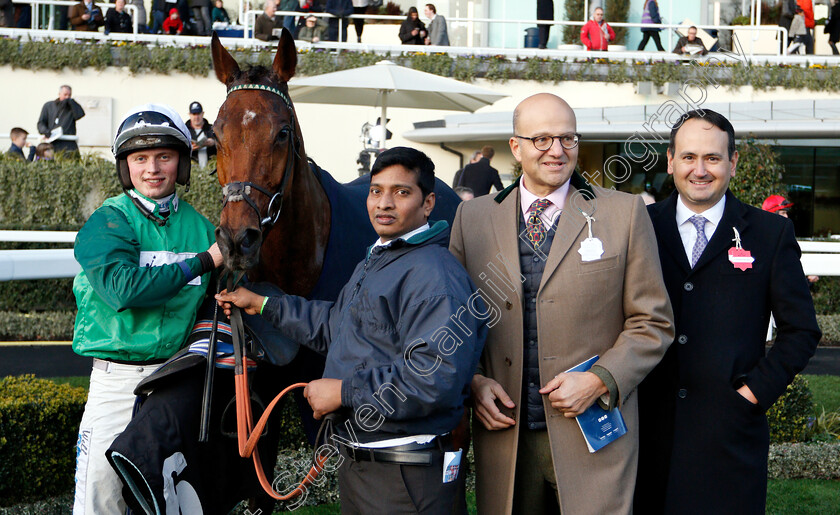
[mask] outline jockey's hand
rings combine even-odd
[[[324,378],[312,381],[305,387],[303,394],[309,403],[314,413],[314,418],[317,420],[341,407],[341,393],[342,381],[337,379]]]
[[[208,250],[208,252],[212,258],[214,263],[215,267],[219,267],[223,262],[223,257],[218,245],[218,243],[214,243]]]
[[[245,310],[246,313],[252,315],[259,314],[265,301],[265,297],[257,294],[243,287],[238,287],[235,291],[229,292],[225,289],[215,296],[218,303],[224,310],[226,315],[230,316],[232,304]]]

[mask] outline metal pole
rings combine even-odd
[[[381,138],[380,149],[387,149],[387,119],[386,115],[387,111],[387,100],[388,90],[382,90],[382,101],[380,122],[381,128]]]

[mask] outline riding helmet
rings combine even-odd
[[[133,188],[126,159],[127,155],[137,150],[157,148],[170,148],[179,151],[179,162],[176,183],[188,186],[190,176],[191,162],[191,138],[186,126],[171,107],[161,104],[145,104],[132,109],[122,120],[116,133],[112,149],[116,160],[117,175],[123,188],[127,190]]]

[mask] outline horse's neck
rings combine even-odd
[[[277,285],[287,293],[304,296],[308,295],[318,282],[323,266],[330,230],[330,204],[326,193],[315,175],[310,169],[305,156],[301,156],[301,162],[290,181],[290,187],[285,196],[282,212],[277,224],[272,228],[262,246],[259,266],[255,273],[257,280],[264,280]]]

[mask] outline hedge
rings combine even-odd
[[[770,430],[770,439],[771,443],[790,442],[800,442],[807,439],[807,426],[808,418],[814,413],[814,406],[811,392],[806,379],[798,374],[787,388],[785,392],[767,412],[767,417]]]
[[[29,163],[2,155],[0,159],[0,191],[4,191],[4,198],[16,201],[0,203],[0,229],[23,229],[78,230],[94,210],[98,208],[106,198],[119,194],[122,190],[117,179],[114,162],[88,155],[78,159],[71,158],[40,161]],[[193,167],[190,191],[179,188],[179,195],[214,223],[218,223],[221,210],[221,188],[215,174],[211,174],[215,167],[215,160],[211,160],[206,168]]]
[[[29,375],[0,378],[0,505],[7,505],[31,499],[39,499],[66,492],[73,484],[77,436],[87,394],[84,389],[56,383]]]
[[[834,443],[787,443],[771,445],[769,454],[768,467],[768,477],[775,479],[803,479],[840,480],[840,444]]]

